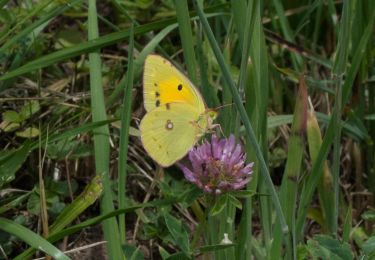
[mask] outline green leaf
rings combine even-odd
[[[375,255],[375,236],[373,236],[369,238],[362,246],[363,253],[369,257],[369,259],[373,259],[373,258]]]
[[[209,245],[200,247],[196,250],[200,253],[205,253],[209,252],[218,251],[220,250],[229,248],[235,246],[234,242],[233,244],[223,244]]]
[[[60,49],[74,46],[79,44],[84,40],[82,35],[81,32],[76,29],[68,28],[70,29],[64,29],[58,32],[56,35],[55,49]]]
[[[365,220],[370,221],[375,221],[375,210],[370,210],[365,212],[360,216]]]
[[[242,208],[242,203],[234,196],[230,194],[228,194],[229,202],[230,203],[236,207],[237,208],[241,210]]]
[[[11,132],[17,130],[20,126],[20,124],[18,123],[9,122],[4,120],[0,125],[0,129],[1,129],[5,132]]]
[[[159,249],[159,253],[163,260],[168,258],[170,255],[163,247],[159,246],[158,249]]]
[[[16,134],[18,137],[27,138],[34,138],[38,136],[39,136],[40,133],[39,129],[38,129],[34,127],[29,127],[27,128],[22,131],[17,131]]]
[[[167,227],[175,242],[175,244],[179,246],[185,254],[190,255],[190,251],[189,240],[188,234],[186,230],[183,226],[182,222],[171,215],[167,212],[164,211],[163,216],[164,214],[164,219]]]
[[[40,213],[40,200],[39,195],[34,192],[30,195],[30,196],[27,202],[27,211],[35,215],[39,215]]]
[[[336,239],[331,238],[330,236],[324,235],[317,235],[312,239],[307,242],[310,253],[315,257],[326,259],[349,260],[353,259],[353,257],[349,243],[342,243]]]
[[[368,114],[370,115],[366,115],[364,118],[367,120],[375,120],[375,114]]]
[[[9,110],[2,113],[2,115],[3,120],[0,124],[0,129],[1,129],[5,132],[11,132],[19,128],[20,126],[20,124],[18,123],[22,122],[22,118],[21,117],[17,112],[12,110]]]
[[[21,118],[20,114],[15,111],[11,110],[9,110],[2,113],[3,120],[9,122],[18,123],[22,122],[22,118]]]
[[[195,200],[201,196],[202,196],[203,192],[201,189],[194,185],[189,185],[189,186],[180,196],[180,197],[184,203],[188,204],[186,205],[191,205]]]
[[[0,206],[0,214],[2,214],[7,211],[16,207],[28,198],[32,193],[33,192],[27,192],[26,194],[18,195],[15,196],[15,199],[7,203]]]
[[[238,191],[234,191],[230,192],[230,195],[232,195],[237,198],[249,198],[255,195],[256,194],[255,191],[251,190],[236,190]]]
[[[179,252],[171,255],[167,258],[165,259],[170,260],[190,260],[192,259],[185,255],[183,252]]]
[[[40,106],[38,101],[30,101],[30,102],[26,104],[26,105],[22,107],[20,113],[19,112],[20,117],[22,120],[23,121],[29,118],[40,110]]]
[[[142,260],[144,259],[144,255],[143,255],[142,251],[140,251],[138,247],[133,246],[133,245],[126,244],[122,246],[123,251],[126,258],[126,259],[135,260]]]
[[[18,150],[10,151],[12,152],[8,152],[7,151],[8,155],[1,158],[0,161],[0,188],[6,183],[7,183],[13,180],[16,172],[22,165],[30,152],[30,144],[31,143],[27,142],[26,143],[20,146]]]
[[[220,213],[225,207],[228,201],[228,197],[226,193],[215,198],[215,203],[211,210],[210,211],[210,216],[214,216]]]

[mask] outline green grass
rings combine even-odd
[[[374,71],[374,36],[375,4],[371,1],[305,1],[275,0],[266,2],[239,0],[211,1],[85,1],[73,0],[63,2],[46,0],[28,1],[0,0],[0,146],[0,259],[31,259],[48,254],[57,259],[77,259],[87,254],[114,259],[194,259],[370,259],[375,255],[374,234],[370,227],[375,217],[372,204],[375,194],[374,152],[375,114]],[[145,113],[142,92],[144,60],[154,52],[169,60],[184,72],[201,93],[208,108],[217,109],[220,117],[214,122],[221,125],[203,136],[209,141],[213,132],[222,137],[233,134],[247,153],[247,162],[255,162],[252,178],[244,191],[213,197],[205,194],[186,180],[178,167],[161,168],[147,155],[140,141],[139,123]],[[106,244],[100,248],[88,248],[81,252],[63,253],[104,240]],[[226,234],[232,243],[221,244]],[[90,239],[82,241],[83,234]]]

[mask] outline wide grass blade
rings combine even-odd
[[[109,174],[109,130],[108,126],[103,126],[96,129],[94,133],[94,148],[95,158],[96,174],[102,176],[103,180],[103,188],[104,192],[101,202],[101,208],[103,213],[107,213],[114,210],[112,192]],[[93,122],[104,120],[107,118],[105,107],[104,97],[102,83],[101,62],[99,52],[93,52],[89,54],[90,83],[92,118]],[[105,238],[107,241],[107,250],[110,259],[123,259],[123,255],[121,247],[119,233],[116,218],[112,218],[103,222],[103,229]],[[98,30],[96,4],[96,0],[89,0],[88,33],[89,40],[95,40],[99,34]]]
[[[344,75],[347,70],[347,65],[350,49],[352,25],[353,17],[355,13],[355,6],[356,1],[351,1],[349,2],[344,2],[343,7],[343,12],[340,24],[338,41],[337,46],[337,51],[334,62],[333,73],[333,77],[337,78],[336,89],[336,95],[337,99],[335,103],[333,118],[334,129],[333,152],[333,163],[332,167],[333,183],[334,201],[333,210],[334,208],[333,215],[334,221],[332,221],[332,231],[333,235],[337,236],[339,209],[339,186],[341,143],[341,126],[340,122],[341,118],[343,96],[343,86],[342,86]]]
[[[196,59],[194,49],[194,41],[193,37],[190,23],[191,21],[189,15],[188,5],[187,0],[174,0],[176,11],[177,22],[178,22],[181,41],[183,51],[187,69],[190,80],[194,83],[197,84],[196,70],[197,66],[196,65]]]
[[[21,239],[27,243],[31,246],[37,249],[41,250],[47,254],[48,254],[56,259],[65,260],[71,259],[64,254],[49,242],[37,234],[19,224],[7,219],[0,217],[0,229],[13,235]]]
[[[250,98],[254,100],[256,99],[251,91],[256,88],[261,89],[259,80],[263,77],[255,72],[258,72],[264,72],[260,70],[252,71],[255,76],[250,79],[249,78],[250,71],[255,67],[250,66],[249,57],[251,48],[251,54],[253,55],[258,52],[260,56],[265,54],[257,49],[261,46],[256,42],[251,40],[253,37],[259,39],[258,42],[262,41],[261,35],[260,13],[258,9],[260,8],[258,2],[232,1],[232,9],[234,20],[238,33],[240,34],[244,33],[241,37],[239,34],[239,40],[242,47],[241,51],[242,53],[240,69],[240,73],[238,81],[238,88],[245,93],[246,103]],[[252,248],[252,209],[253,197],[249,198],[246,198],[240,224],[238,228],[238,235],[236,249],[236,259],[247,259],[251,258]],[[253,173],[253,178],[250,184],[247,185],[247,189],[255,191],[258,183],[259,169],[255,169]],[[252,57],[254,66],[260,68],[259,60]],[[247,114],[251,115],[254,108],[246,105]],[[255,156],[250,155],[248,160],[255,160]],[[248,154],[251,150],[249,144],[246,148]],[[264,221],[261,223],[269,223],[268,221]],[[255,24],[257,24],[257,28],[255,30]],[[257,123],[257,119],[252,122]]]
[[[286,165],[280,190],[280,198],[286,219],[287,223],[291,230],[293,242],[292,252],[287,249],[287,258],[291,258],[296,259],[297,255],[297,243],[295,235],[295,219],[299,185],[298,185],[301,174],[304,149],[304,144],[303,139],[306,128],[307,110],[308,101],[307,94],[307,87],[303,77],[301,75],[300,80],[298,93],[296,97],[296,102],[294,110],[294,116],[288,143],[288,152]]]

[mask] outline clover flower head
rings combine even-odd
[[[254,163],[245,164],[246,154],[244,153],[240,144],[236,144],[235,139],[233,135],[226,139],[218,139],[216,135],[213,135],[211,139],[211,144],[207,141],[201,145],[191,149],[188,156],[191,164],[191,168],[181,163],[177,164],[183,172],[186,179],[196,185],[207,193],[218,194],[243,188],[250,180]]]

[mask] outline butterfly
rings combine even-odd
[[[145,149],[152,159],[162,166],[167,167],[184,157],[187,153],[195,144],[209,129],[213,128],[213,121],[217,116],[217,112],[211,109],[207,109],[204,101],[201,95],[197,89],[188,78],[166,59],[158,55],[151,54],[146,57],[144,68],[143,83],[144,107],[147,112],[140,123],[141,140]]]

